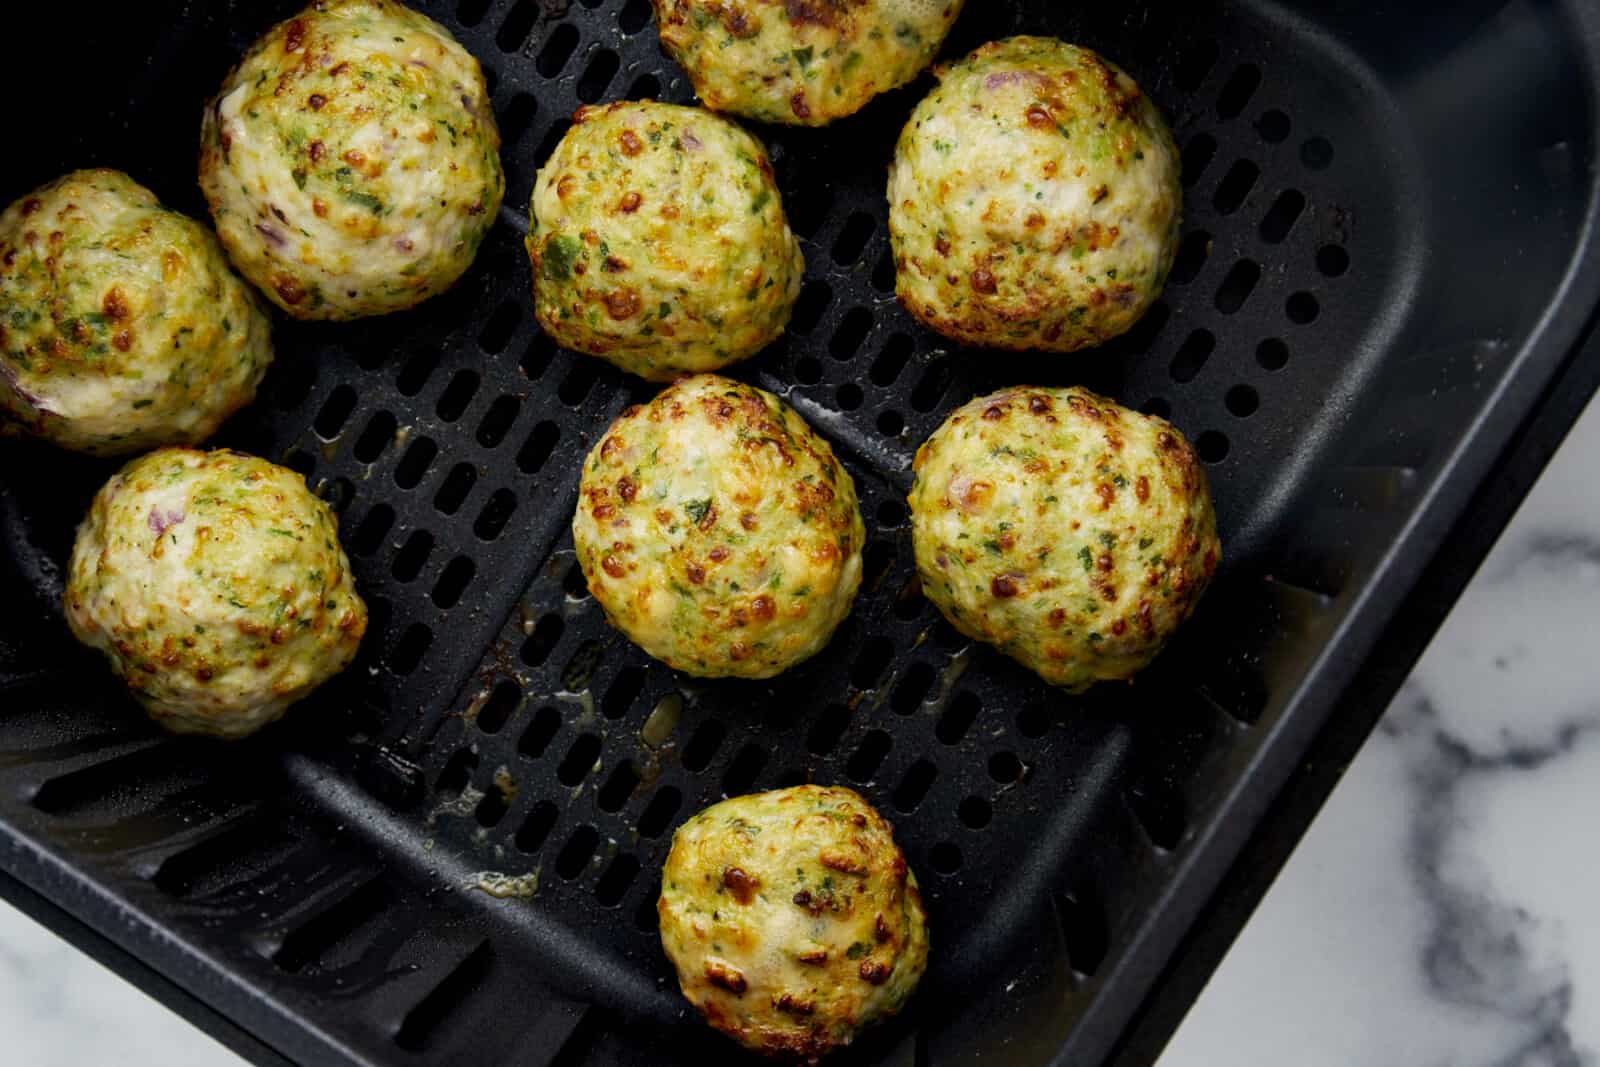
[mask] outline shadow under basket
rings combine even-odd
[[[470,273],[448,293],[408,313],[351,324],[276,323],[280,357],[254,404],[218,440],[290,465],[335,507],[373,622],[357,664],[277,727],[233,747],[166,737],[150,727],[93,655],[72,643],[60,614],[61,579],[75,524],[112,466],[9,441],[0,450],[0,869],[194,1003],[259,1058],[318,1063],[700,1064],[737,1055],[688,1012],[657,940],[658,872],[676,825],[719,797],[808,781],[854,785],[890,817],[924,889],[932,923],[932,966],[907,1011],[838,1058],[838,1064],[1088,1064],[1103,1060],[1354,677],[1395,654],[1376,640],[1578,347],[1600,290],[1594,238],[1597,22],[1587,4],[1464,2],[1423,14],[1362,14],[1354,4],[1081,4],[971,0],[943,55],[1016,33],[1049,33],[1096,48],[1127,68],[1169,117],[1182,152],[1186,204],[1181,251],[1164,298],[1126,338],[1070,358],[967,353],[918,327],[896,303],[883,186],[896,135],[931,76],[822,131],[762,128],[809,268],[790,333],[735,375],[781,394],[833,442],[857,481],[870,534],[858,607],[825,654],[771,684],[692,681],[653,663],[607,626],[574,561],[569,528],[581,458],[617,413],[652,390],[540,335],[521,238],[533,178],[581,104],[627,97],[692,98],[684,77],[661,53],[646,0],[436,0],[420,4],[483,61],[506,144],[507,203]],[[904,501],[914,449],[956,404],[1009,383],[1082,384],[1174,421],[1196,444],[1212,479],[1227,560],[1195,620],[1138,682],[1068,698],[947,626],[917,591]],[[0,175],[0,202],[75,166],[121,167],[177,208],[204,217],[194,169],[201,105],[249,41],[295,8],[281,0],[167,0],[88,17],[64,4],[40,12],[39,47],[8,60],[19,85],[58,85],[65,65],[94,72],[99,96],[47,93],[25,105],[36,130]]]

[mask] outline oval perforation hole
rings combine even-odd
[[[652,7],[649,0],[628,0],[618,16],[618,25],[624,35],[630,36],[638,32],[650,23],[652,15]],[[636,100],[644,97],[634,96]]]
[[[908,666],[891,693],[890,703],[892,710],[901,715],[907,715],[917,710],[930,692],[937,676],[935,671],[928,663],[916,661]]]
[[[1004,751],[993,754],[988,762],[988,771],[991,778],[1000,785],[1010,785],[1022,779],[1026,769],[1021,760],[1013,752]]]
[[[936,409],[951,384],[953,373],[949,365],[950,361],[941,359],[928,366],[912,391],[911,398],[912,407],[918,412],[927,413]]]
[[[546,662],[562,636],[566,624],[558,614],[551,613],[543,616],[537,621],[532,632],[522,646],[519,654],[522,661],[530,667],[539,667]]]
[[[555,804],[547,800],[540,800],[528,813],[514,839],[515,846],[524,853],[532,853],[538,851],[548,837],[555,825],[559,816],[559,810]]]
[[[978,796],[968,796],[961,801],[958,807],[958,816],[963,825],[974,830],[985,829],[992,819],[993,810],[990,801]]]
[[[870,378],[876,385],[885,386],[893,384],[911,357],[914,348],[912,339],[908,335],[897,333],[888,338],[879,354],[875,359],[869,372]]]
[[[855,263],[860,257],[875,230],[875,222],[872,216],[864,212],[856,212],[851,215],[835,240],[832,250],[832,255],[835,263],[841,266],[848,266]]]
[[[515,52],[522,47],[535,23],[539,8],[536,0],[518,0],[502,22],[496,34],[496,43],[501,51],[509,54]],[[573,30],[574,48],[576,43],[576,31]],[[560,64],[554,69],[559,72]]]
[[[599,737],[593,734],[586,733],[581,735],[574,741],[558,768],[558,777],[562,784],[570,787],[580,784],[594,768],[602,748],[602,743]]]
[[[453,422],[460,418],[474,397],[480,384],[480,377],[476,372],[469,370],[461,370],[456,373],[437,403],[435,411],[438,418],[445,422]]]
[[[601,710],[608,719],[616,719],[624,717],[643,690],[647,677],[646,671],[640,667],[631,665],[621,669],[606,691],[601,702]]]
[[[1300,191],[1293,189],[1288,189],[1279,194],[1260,225],[1259,232],[1262,240],[1270,244],[1279,244],[1286,238],[1306,207],[1306,199]]]
[[[1308,292],[1302,291],[1291,295],[1286,302],[1285,308],[1288,318],[1297,325],[1308,325],[1316,320],[1320,312],[1320,306],[1314,295]]]
[[[1150,398],[1138,409],[1144,414],[1164,419],[1170,419],[1172,412],[1171,403],[1164,398],[1159,396]]]
[[[370,418],[353,448],[354,455],[358,461],[368,465],[376,461],[394,437],[399,425],[394,415],[387,411],[378,411]]]
[[[597,800],[601,809],[609,813],[615,813],[624,807],[638,785],[640,778],[631,761],[623,760],[611,773],[599,792]]]
[[[569,23],[564,23],[557,26],[538,55],[535,65],[540,75],[547,79],[553,78],[560,73],[579,44],[579,31]],[[530,0],[520,0],[531,9],[535,6]]]
[[[402,635],[389,657],[389,667],[395,673],[401,675],[409,674],[417,667],[433,641],[433,633],[430,628],[421,623],[413,623]]]
[[[476,435],[477,442],[484,448],[495,448],[500,444],[514,423],[521,409],[521,401],[513,395],[502,395],[493,402],[480,423]]]
[[[557,119],[546,132],[535,153],[534,169],[542,168],[570,129],[572,124],[569,118]]]
[[[1050,729],[1052,717],[1047,705],[1031,704],[1026,706],[1018,713],[1017,724],[1019,732],[1025,737],[1032,739],[1043,737]]]
[[[503,530],[517,506],[516,496],[504,488],[495,491],[479,515],[474,525],[474,532],[478,538],[486,542],[495,540]]]
[[[291,410],[296,408],[306,400],[315,385],[317,374],[317,365],[312,359],[280,360],[281,368],[279,382],[274,395],[277,404],[284,410]]]
[[[336,514],[342,514],[353,499],[355,492],[354,485],[346,478],[338,477],[318,484],[315,490],[318,496],[322,498]]]
[[[523,696],[522,688],[514,681],[504,679],[496,683],[477,715],[476,726],[483,733],[494,734],[499,732],[520,704]]]
[[[874,319],[871,312],[864,307],[856,307],[847,312],[837,329],[831,337],[829,347],[830,353],[836,360],[845,361],[853,358],[872,329]]]
[[[880,412],[875,425],[879,434],[885,437],[896,438],[902,435],[905,429],[905,421],[903,416],[898,412],[891,409]]]
[[[394,478],[396,485],[402,489],[409,490],[415,488],[423,479],[438,453],[438,446],[429,437],[419,437],[413,441],[395,469]]]
[[[656,838],[663,834],[682,805],[683,795],[679,790],[669,785],[659,788],[640,817],[638,823],[638,830],[643,837]]]
[[[578,82],[576,90],[578,98],[585,103],[593,103],[599,100],[611,83],[620,67],[620,59],[616,53],[608,49],[600,49],[593,55]]]
[[[1261,267],[1252,260],[1245,259],[1235,263],[1219,288],[1214,301],[1216,308],[1224,314],[1233,314],[1241,308],[1260,280],[1262,272]]]
[[[846,773],[854,780],[860,783],[866,783],[872,780],[893,745],[890,735],[881,730],[873,730],[868,732],[846,763]]]
[[[806,745],[810,752],[818,756],[827,755],[833,751],[848,726],[850,717],[849,711],[845,706],[838,704],[830,704],[823,709],[808,732]]]
[[[574,407],[580,406],[588,396],[600,373],[600,360],[585,358],[575,362],[558,388],[558,396],[564,404]]]
[[[1262,140],[1270,144],[1278,144],[1287,139],[1291,131],[1291,121],[1288,115],[1277,109],[1268,109],[1259,116],[1254,126]]]
[[[934,845],[929,854],[930,864],[937,874],[947,876],[956,873],[962,865],[963,857],[960,848],[952,842],[944,841]]]
[[[833,298],[831,287],[818,279],[806,282],[792,314],[789,329],[794,333],[807,334],[814,330]]]
[[[1259,395],[1254,388],[1242,384],[1231,387],[1225,397],[1225,404],[1230,413],[1241,418],[1250,417],[1259,407]]]
[[[1203,267],[1212,250],[1213,239],[1211,234],[1201,229],[1189,233],[1182,239],[1172,267],[1169,273],[1169,283],[1182,285],[1193,281]]]
[[[357,399],[356,391],[348,384],[340,384],[331,393],[319,411],[313,423],[314,430],[324,441],[329,441],[337,437],[354,409]]]
[[[894,653],[894,646],[888,638],[879,636],[868,639],[855,659],[850,672],[851,683],[858,689],[866,690],[875,687],[889,665]],[[864,578],[863,586],[870,585]]]
[[[883,293],[890,293],[895,291],[897,283],[897,267],[892,247],[885,249],[874,268],[871,279],[873,287]]]
[[[414,530],[394,558],[391,568],[391,574],[400,582],[409,582],[417,577],[431,552],[435,542],[433,535],[425,530]]]
[[[893,564],[896,557],[894,545],[891,541],[881,540],[868,544],[863,554],[862,578],[861,589],[869,591],[875,589]],[[887,664],[887,656],[883,664]],[[881,674],[881,667],[877,672]]]
[[[864,395],[860,387],[853,382],[847,382],[839,387],[835,395],[836,407],[842,411],[852,411],[858,409],[864,401]]]
[[[1213,199],[1213,203],[1218,212],[1224,215],[1231,215],[1240,208],[1260,177],[1260,167],[1251,160],[1242,159],[1234,162],[1218,186]]]
[[[628,889],[636,878],[641,869],[640,861],[629,853],[620,853],[611,862],[595,887],[595,898],[602,907],[613,908],[619,906]]]
[[[570,881],[580,876],[589,865],[599,841],[599,835],[593,827],[585,825],[576,828],[557,857],[556,872],[563,880]]]
[[[511,99],[499,120],[499,128],[505,145],[510,146],[515,144],[526,132],[538,110],[537,98],[531,94],[519,91]]]
[[[459,795],[465,790],[478,766],[479,760],[477,754],[466,748],[455,750],[436,779],[435,788],[437,792],[446,794]]]
[[[464,26],[474,26],[481,22],[490,5],[491,0],[460,0],[456,8],[457,17]]]
[[[538,709],[518,743],[518,751],[525,756],[535,759],[541,758],[558,731],[561,724],[560,713],[553,707],[546,706]]]
[[[478,342],[480,349],[491,355],[498,354],[505,349],[521,320],[521,308],[516,302],[506,301],[501,304],[490,317],[480,332]]]
[[[722,779],[722,794],[727,797],[741,796],[749,793],[766,764],[768,757],[766,749],[752,742],[741,748],[729,765]]]
[[[654,74],[646,73],[636,78],[627,91],[626,98],[632,100],[657,100],[661,98],[661,86],[658,78]]]
[[[1346,273],[1349,267],[1349,259],[1348,252],[1342,246],[1330,244],[1321,247],[1316,254],[1316,265],[1319,272],[1328,277],[1339,277]]]
[[[437,352],[430,349],[415,353],[405,364],[396,381],[396,387],[401,394],[408,397],[417,395],[424,387],[438,365],[439,358]]]
[[[434,499],[434,508],[444,515],[452,515],[457,512],[475,485],[478,476],[475,468],[471,464],[461,463],[454,467],[441,485]]]
[[[1264,369],[1271,371],[1282,369],[1287,363],[1289,359],[1289,350],[1287,344],[1279,338],[1269,338],[1259,343],[1256,352],[1256,362]]]
[[[808,356],[802,356],[796,360],[793,371],[796,381],[805,385],[814,385],[821,381],[823,374],[822,364],[815,358]]]
[[[711,719],[702,724],[694,733],[683,751],[681,759],[683,766],[692,773],[700,773],[712,762],[726,735],[727,729],[719,720]]]
[[[892,796],[892,800],[895,806],[901,813],[908,814],[914,812],[921,803],[938,776],[937,768],[933,763],[925,759],[919,759],[909,769],[896,788]]]
[[[1181,182],[1186,187],[1192,187],[1205,172],[1215,155],[1218,146],[1214,137],[1204,132],[1194,136],[1181,152]]]
[[[378,502],[368,511],[350,541],[350,546],[357,555],[367,556],[375,552],[394,523],[396,515],[392,507],[386,503]]]
[[[902,525],[908,520],[908,511],[906,506],[900,499],[890,498],[881,502],[876,511],[877,520],[880,527],[886,529],[893,529]]]
[[[575,600],[587,599],[590,595],[586,578],[579,564],[573,563],[568,569],[563,578],[563,591],[566,596]]]
[[[1196,450],[1202,460],[1212,464],[1219,463],[1226,458],[1230,450],[1230,442],[1226,435],[1217,430],[1209,430],[1200,434],[1195,443]]]
[[[1262,78],[1262,74],[1259,68],[1249,63],[1238,66],[1232,73],[1219,94],[1217,108],[1219,118],[1230,119],[1241,114],[1260,85]]]
[[[1182,385],[1191,381],[1199,374],[1216,348],[1216,336],[1209,330],[1197,329],[1187,337],[1172,360],[1169,370],[1171,378]]]
[[[981,708],[981,703],[978,697],[970,691],[962,690],[957,692],[944,712],[936,726],[936,737],[945,745],[956,745],[963,739],[975,720]]]
[[[436,606],[443,610],[449,610],[459,602],[463,593],[475,575],[476,565],[470,557],[458,556],[448,564],[435,585],[431,595]]]
[[[486,791],[475,809],[475,818],[482,827],[491,828],[497,825],[503,818],[508,808],[505,796],[497,784]]]
[[[531,381],[537,381],[547,369],[557,350],[555,343],[546,335],[541,332],[534,335],[519,364],[519,368],[524,376]]]
[[[535,426],[516,458],[517,467],[525,474],[532,474],[541,470],[549,459],[560,437],[560,428],[555,422],[545,421]]]

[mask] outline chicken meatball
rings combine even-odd
[[[250,402],[273,356],[268,317],[252,290],[232,272],[214,236],[202,225],[161,205],[154,194],[117,170],[87,170],[70,173],[11,204],[0,216],[0,422],[71,449],[98,455],[124,454],[163,444],[194,444],[210,436],[229,415]]]
[[[654,0],[663,46],[686,71],[705,106],[767,122],[820,126],[856,112],[879,94],[909,83],[931,63],[963,5],[961,0],[715,0]]]
[[[702,677],[769,678],[822,650],[850,610],[861,580],[865,532],[853,481],[824,441],[793,411],[770,393],[717,376],[701,375],[684,379],[616,420],[585,462],[573,530],[577,554],[591,591],[614,625],[652,656],[679,670]]]
[[[1098,681],[1128,679],[1150,663],[1176,629],[1190,616],[1222,557],[1212,502],[1200,460],[1178,430],[1159,418],[1141,415],[1084,390],[1021,387],[977,399],[954,412],[920,449],[915,460],[915,482],[909,498],[915,555],[923,592],[962,634],[993,645],[1056,685],[1079,692]]]
[[[677,831],[664,868],[658,909],[663,947],[677,971],[683,993],[712,1026],[750,1048],[769,1055],[811,1060],[848,1044],[864,1028],[899,1011],[926,970],[929,945],[926,916],[915,877],[893,837],[891,825],[858,794],[847,788],[806,785],[719,802],[694,816]]]
[[[928,326],[964,344],[1015,350],[1072,351],[1104,342],[1129,330],[1160,294],[1177,251],[1181,206],[1180,163],[1176,146],[1157,108],[1125,73],[1090,50],[1049,38],[1018,37],[985,45],[941,74],[940,84],[916,109],[899,140],[889,176],[890,226],[902,304]]]
[[[603,357],[623,369],[651,380],[668,381],[680,374],[715,370],[753,355],[783,333],[801,289],[805,260],[789,227],[768,158],[760,143],[734,124],[700,109],[650,102],[623,102],[582,110],[538,177],[532,200],[528,250],[532,261],[536,315],[547,334],[568,348]]]
[[[450,287],[470,265],[501,204],[504,188],[496,128],[481,68],[442,26],[392,0],[318,0],[299,15],[276,26],[250,48],[204,113],[200,161],[201,184],[223,243],[239,270],[287,313],[302,319],[348,319],[406,309]]]
[[[76,536],[65,599],[67,620],[79,640],[104,652],[116,673],[156,721],[172,731],[235,738],[254,732],[343,669],[355,654],[367,624],[367,609],[355,590],[331,509],[307,490],[301,475],[258,458],[224,450],[161,449],[128,463],[98,493]]]

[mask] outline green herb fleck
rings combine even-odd
[[[692,521],[697,524],[703,521],[709,512],[713,501],[709,498],[686,502],[683,508]]]
[[[813,59],[814,51],[811,45],[803,48],[795,49],[792,52],[793,57],[802,69],[808,69]]]
[[[852,943],[847,950],[846,955],[849,960],[857,960],[867,955],[870,950],[870,946],[864,942],[857,941]]]
[[[1085,571],[1092,571],[1094,564],[1094,559],[1092,551],[1088,546],[1082,546],[1078,553],[1078,557]]]
[[[543,258],[543,273],[548,280],[565,281],[571,278],[573,265],[582,250],[578,238],[567,236],[561,236],[551,239],[545,246]]]

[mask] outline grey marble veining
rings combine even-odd
[[[1593,473],[1600,464],[1600,407],[1592,406],[1482,568],[1172,1041],[1159,1067],[1256,1064],[1490,1067],[1589,1067],[1600,1062],[1600,855],[1592,819],[1600,807],[1600,488]]]

